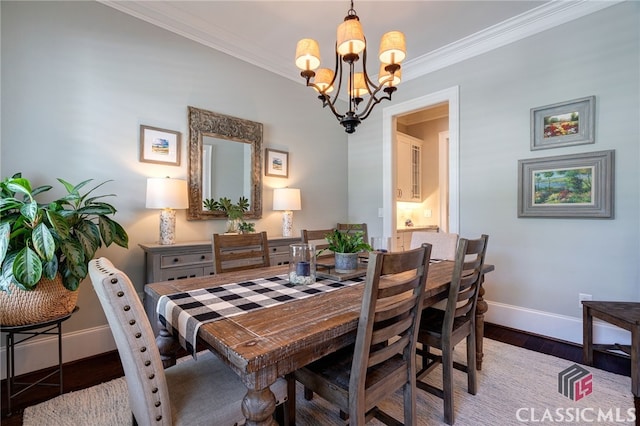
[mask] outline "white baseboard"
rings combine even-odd
[[[62,358],[65,363],[115,350],[116,346],[110,329],[108,325],[62,334]],[[58,351],[57,342],[57,336],[46,336],[48,337],[37,338],[25,343],[19,344],[15,347],[15,374],[20,375],[57,365],[58,360],[57,355]],[[0,350],[1,374],[1,379],[6,379],[6,346]],[[22,336],[16,335],[16,339]]]
[[[578,344],[582,344],[582,318],[565,316],[496,302],[487,301],[489,307],[484,319],[487,322]],[[69,362],[111,351],[117,349],[108,325],[63,334],[63,363]],[[57,337],[49,336],[18,345],[15,350],[16,364],[16,375],[19,375],[53,366],[57,363]],[[630,332],[595,319],[594,324],[594,341],[598,343],[613,343],[630,344]],[[6,347],[0,349],[1,379],[6,379]]]
[[[544,336],[576,343],[581,345],[583,332],[582,323],[582,317],[573,317],[494,302],[488,301],[488,310],[485,315],[485,321],[495,324]],[[604,344],[630,344],[631,335],[628,331],[604,322],[594,319],[593,331],[595,343]]]

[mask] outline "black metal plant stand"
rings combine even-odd
[[[80,307],[75,307],[72,312],[61,317],[39,323],[15,326],[0,326],[1,331],[6,333],[6,358],[7,410],[7,416],[11,415],[12,399],[35,386],[58,386],[60,395],[63,393],[62,347],[62,323],[71,317]],[[57,336],[58,342],[58,364],[57,368],[34,382],[19,382],[15,380],[15,358],[14,353],[16,345],[41,335],[52,335]],[[47,382],[44,381],[58,374],[58,379],[57,383]],[[24,335],[29,337],[20,338],[16,339],[16,335]],[[17,386],[22,388],[16,391]]]

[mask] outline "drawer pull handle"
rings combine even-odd
[[[201,257],[201,260],[205,260],[206,258],[205,254],[204,256],[203,254]]]
[[[179,258],[174,258],[173,262],[174,261],[175,262],[179,262]]]

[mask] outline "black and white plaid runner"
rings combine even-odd
[[[157,310],[161,323],[173,334],[177,333],[181,344],[190,354],[195,355],[197,333],[200,326],[205,323],[212,322],[218,319],[231,317],[266,307],[278,305],[294,299],[303,299],[317,294],[331,291],[363,282],[365,277],[354,278],[350,280],[338,281],[318,278],[315,283],[307,285],[294,285],[288,282],[288,274],[236,283],[162,296],[158,301]]]

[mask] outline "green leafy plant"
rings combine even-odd
[[[100,199],[116,195],[112,194],[89,197],[96,189],[110,181],[103,182],[84,193],[80,192],[92,179],[74,185],[62,179],[57,179],[67,191],[66,195],[47,204],[41,204],[35,199],[38,195],[50,190],[52,186],[46,185],[33,188],[29,180],[19,173],[0,182],[0,290],[8,291],[11,283],[24,290],[33,290],[42,277],[53,279],[58,272],[61,274],[64,286],[70,290],[77,290],[80,283],[88,274],[88,263],[103,243],[108,246],[114,243],[124,248],[128,248],[128,235],[122,226],[108,216],[116,214],[116,208]]]
[[[247,222],[242,221],[238,226],[238,230],[243,233],[251,233],[255,232],[255,223]]]
[[[241,219],[243,215],[249,208],[249,203],[247,198],[243,196],[240,196],[237,204],[232,203],[230,199],[225,197],[222,197],[217,201],[213,199],[207,199],[203,200],[204,207],[210,211],[221,211],[231,220]]]
[[[327,250],[330,250],[336,253],[358,253],[364,251],[370,251],[374,249],[364,240],[364,232],[342,232],[336,229],[335,228],[332,232],[325,235],[328,245]]]

